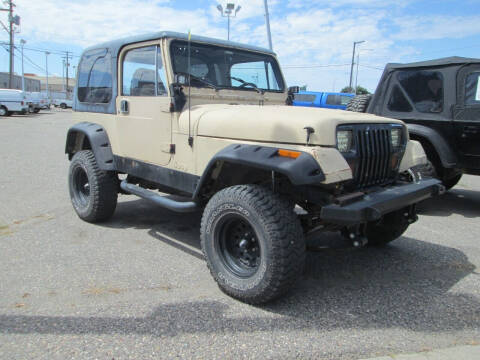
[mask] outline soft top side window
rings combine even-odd
[[[480,72],[476,71],[469,74],[465,81],[465,105],[480,105]]]
[[[400,84],[407,94],[414,105],[417,111],[425,113],[439,113],[443,111],[443,76],[439,71],[416,70],[409,70],[405,71],[401,71],[397,74],[397,78]]]
[[[112,97],[112,78],[111,55],[108,49],[96,49],[84,53],[80,62],[78,70],[78,79],[77,96],[79,101],[85,103],[109,103]]]

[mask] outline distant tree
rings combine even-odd
[[[356,91],[357,89],[356,94],[359,95],[363,95],[370,94],[370,92],[365,88],[361,86],[357,86]]]
[[[370,92],[365,88],[359,85],[358,85],[356,89],[357,89],[356,94],[359,95],[370,94]],[[355,90],[352,88],[348,86],[346,86],[340,91],[343,93],[355,93]]]

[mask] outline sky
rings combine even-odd
[[[352,79],[373,92],[387,62],[410,62],[452,56],[480,57],[480,0],[327,0],[268,0],[273,44],[288,85],[306,85],[309,91],[338,91],[349,83],[353,41],[366,41],[359,46],[358,78],[355,72]],[[73,72],[84,48],[105,41],[131,35],[166,30],[186,32],[190,29],[194,34],[227,39],[227,19],[222,17],[216,7],[220,4],[225,6],[225,1],[207,0],[15,0],[15,14],[21,16],[21,24],[15,35],[15,42],[20,50],[20,39],[25,39],[24,58],[24,72],[45,75],[45,50],[52,52],[48,57],[48,73],[62,76],[62,58],[67,50],[73,55],[69,72]],[[231,19],[231,40],[264,47],[268,47],[263,0],[231,0],[242,7],[236,17]],[[8,71],[9,55],[4,45],[8,42],[8,33],[0,28],[0,71]],[[21,74],[21,57],[19,49],[15,55],[15,72]],[[0,20],[7,25],[7,12],[0,12]]]

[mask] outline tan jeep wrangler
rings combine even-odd
[[[407,129],[401,121],[364,114],[333,110],[290,106],[294,89],[287,90],[275,53],[266,49],[208,38],[169,32],[161,32],[114,41],[89,48],[83,54],[80,61],[73,109],[76,123],[67,133],[66,152],[70,160],[69,187],[73,206],[79,217],[88,222],[99,222],[111,217],[116,207],[118,193],[137,195],[174,211],[191,212],[203,209],[201,228],[201,247],[212,275],[222,290],[232,296],[248,303],[263,303],[278,297],[290,288],[302,272],[305,256],[305,233],[320,230],[339,230],[356,246],[385,244],[399,237],[416,218],[415,204],[443,190],[438,180],[420,180],[411,169],[427,161],[420,143],[409,140]],[[174,200],[164,193],[177,195]]]

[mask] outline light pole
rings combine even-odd
[[[351,91],[352,89],[353,71],[355,56],[356,45],[366,42],[367,41],[361,40],[363,41],[358,41],[353,43],[353,50],[351,66],[350,76],[349,87]]]
[[[268,41],[269,43],[269,49],[272,50],[273,50],[271,34],[270,27],[269,14],[268,9],[268,5],[267,0],[264,0],[265,14],[266,24]]]
[[[45,52],[46,60],[46,87],[47,99],[50,100],[49,94],[49,90],[48,75],[48,55],[51,54],[47,51]]]
[[[227,40],[229,40],[230,36],[230,17],[236,17],[236,15],[241,8],[241,6],[237,6],[235,9],[235,3],[227,3],[225,9],[221,6],[223,5],[218,4],[217,8],[223,17],[227,17],[228,19],[228,27]]]
[[[23,39],[20,40],[21,46],[21,50],[22,68],[22,91],[25,92],[25,85],[24,68],[24,44],[27,42]]]
[[[355,95],[357,95],[358,82],[359,64],[360,49],[359,48],[357,55],[356,71],[355,88]],[[362,49],[362,51],[371,51],[374,49]]]

